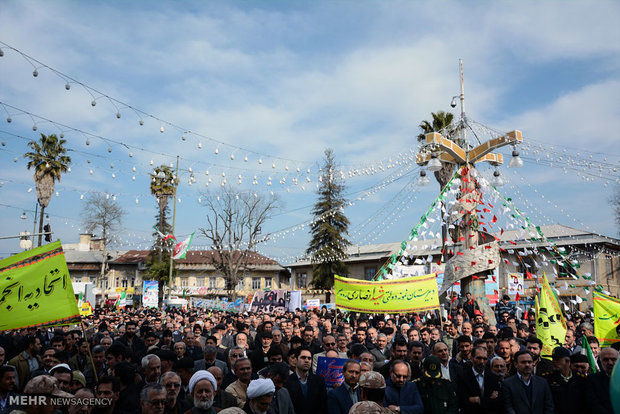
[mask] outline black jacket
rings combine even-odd
[[[288,391],[293,402],[294,408],[296,414],[327,414],[327,393],[325,384],[323,378],[312,373],[308,373],[307,382],[308,389],[306,399],[304,397],[299,379],[296,373],[292,373],[289,377],[285,384]]]
[[[586,380],[586,403],[590,413],[603,414],[613,414],[613,409],[611,404],[610,389],[610,377],[604,372],[598,372],[588,376]]]
[[[478,383],[471,366],[467,366],[461,372],[457,393],[461,414],[479,414],[498,414],[502,412],[500,394],[502,382],[500,377],[487,369],[484,370],[483,379],[483,389],[484,395],[482,395]],[[480,404],[473,404],[469,402],[469,397],[480,397]],[[491,398],[495,391],[497,393],[496,398]]]

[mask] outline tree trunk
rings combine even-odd
[[[43,226],[44,214],[45,206],[41,205],[41,208],[39,221],[39,225],[38,234],[39,232],[38,239],[38,246],[39,248],[42,244],[42,238]]]
[[[158,280],[158,307],[161,311],[163,305],[163,301],[165,284],[163,280],[159,279],[161,280]]]

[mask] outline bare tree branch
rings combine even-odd
[[[240,194],[228,188],[217,193],[208,193],[201,196],[206,200],[205,205],[208,211],[205,229],[200,227],[199,231],[209,240],[217,254],[213,256],[213,265],[222,275],[226,281],[226,288],[234,292],[236,285],[251,268],[249,260],[256,246],[262,242],[268,240],[268,236],[262,233],[262,226],[271,218],[272,212],[280,206],[277,197],[266,198],[245,193]]]

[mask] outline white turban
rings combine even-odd
[[[259,379],[255,380],[252,380],[249,385],[247,391],[247,395],[248,399],[251,399],[263,396],[275,392],[275,388],[274,384],[271,379]]]
[[[195,386],[198,382],[202,380],[206,380],[210,381],[213,386],[214,393],[217,389],[217,383],[215,377],[209,372],[205,370],[199,370],[193,374],[189,382],[189,391],[191,395]]]

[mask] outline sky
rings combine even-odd
[[[214,196],[220,189],[278,196],[282,206],[262,231],[274,236],[258,250],[286,265],[304,253],[309,241],[308,230],[325,148],[332,148],[346,187],[349,239],[354,245],[403,241],[438,194],[436,181],[424,188],[416,184],[420,169],[414,161],[420,122],[439,110],[452,111],[459,120],[460,109],[449,106],[453,96],[460,94],[459,59],[463,61],[466,118],[472,127],[468,137],[473,146],[514,129],[522,131],[524,143],[518,148],[526,165],[519,169],[506,168],[513,148],[501,148],[506,164],[498,168],[507,184],[499,189],[537,225],[558,223],[614,237],[619,235],[610,201],[620,178],[620,35],[618,2],[355,1],[133,1],[0,1],[0,176],[0,237],[32,230],[36,196],[34,181],[23,157],[28,143],[41,133],[63,135],[72,160],[71,172],[63,176],[47,209],[55,238],[74,244],[84,230],[80,216],[87,194],[97,192],[114,197],[126,212],[116,249],[147,248],[151,245],[156,203],[149,191],[149,175],[156,165],[180,163],[175,234],[182,238],[195,231],[194,249],[208,247],[199,229],[206,225],[203,197]],[[0,258],[20,251],[17,239],[0,240]],[[493,174],[492,166],[481,164],[476,167],[486,178]]]

